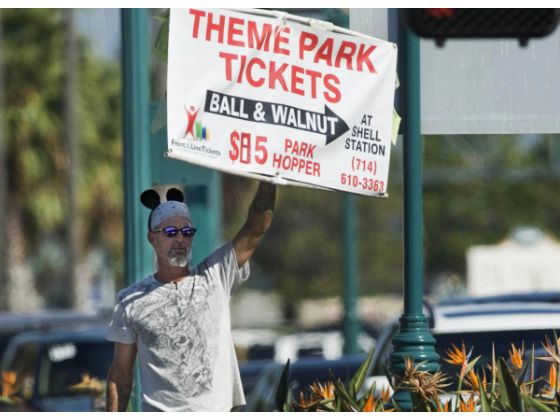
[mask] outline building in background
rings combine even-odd
[[[478,245],[470,247],[467,251],[467,285],[468,295],[479,296],[507,293],[547,291],[560,291],[560,242],[551,235],[547,234],[536,228],[524,227],[515,230],[510,237],[495,245]]]

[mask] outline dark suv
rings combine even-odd
[[[107,324],[101,324],[96,326],[77,326],[45,331],[37,331],[22,333],[12,339],[6,349],[2,361],[2,372],[11,371],[16,373],[18,393],[25,403],[24,409],[35,411],[99,411],[104,409],[103,393],[106,375],[113,358],[113,344],[105,339]]]
[[[47,331],[56,328],[64,328],[79,325],[91,325],[109,322],[112,311],[108,309],[89,313],[80,312],[73,310],[47,310],[29,314],[16,314],[4,312],[0,312],[0,359],[10,340],[15,336],[23,332],[36,331]]]

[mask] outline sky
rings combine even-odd
[[[76,9],[76,24],[80,33],[90,40],[93,53],[99,57],[110,59],[119,59],[120,55],[121,37],[120,9]]]

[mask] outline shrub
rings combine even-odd
[[[528,358],[524,346],[517,347],[512,343],[508,360],[501,357],[497,359],[493,353],[491,362],[484,366],[476,366],[481,356],[471,358],[473,349],[467,350],[463,342],[460,348],[452,344],[442,361],[452,365],[460,366],[456,390],[449,390],[448,378],[441,372],[431,373],[422,369],[423,362],[415,364],[411,359],[405,359],[405,370],[402,376],[389,378],[395,389],[405,388],[410,391],[413,404],[413,411],[425,411],[438,412],[442,411],[471,412],[475,411],[494,412],[521,411],[560,412],[560,379],[558,375],[560,367],[560,341],[556,336],[553,342],[547,336],[546,343],[542,343],[544,356],[537,357],[533,348]],[[362,389],[372,361],[373,350],[349,383],[345,385],[340,379],[332,377],[325,383],[316,382],[296,398],[288,390],[289,361],[285,367],[280,385],[277,391],[277,410],[282,411],[313,411],[317,412],[340,411],[350,412],[379,411],[403,411],[391,397],[388,388],[376,393],[375,384],[368,390]],[[534,377],[535,359],[548,363],[548,374],[544,377]]]

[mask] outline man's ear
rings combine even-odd
[[[155,240],[153,232],[149,231],[148,230],[147,237],[147,238],[150,244],[154,245],[154,240]]]

